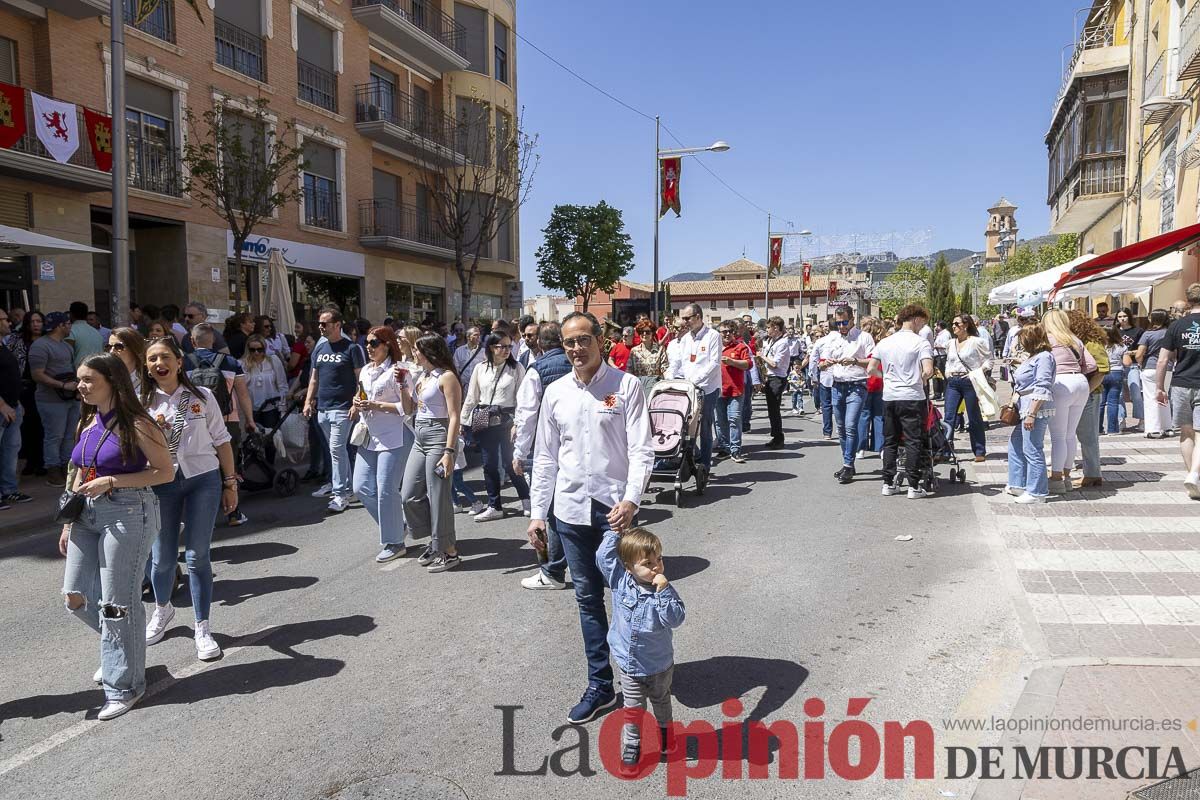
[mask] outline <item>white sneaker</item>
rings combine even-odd
[[[931,494],[924,489],[919,487],[913,488],[911,486],[908,490],[907,495],[908,499],[922,499],[927,497]]]
[[[903,489],[886,483],[882,488],[881,496],[893,496],[901,493]]]
[[[1028,493],[1024,493],[1013,502],[1019,504],[1035,504],[1046,503],[1048,498],[1045,496],[1032,495]]]
[[[155,644],[161,640],[175,615],[175,608],[169,604],[165,606],[156,606],[146,628],[146,642],[147,646]]]
[[[1025,492],[1022,489],[1010,486],[1005,486],[1003,493],[1010,496],[1016,497],[1020,497]]]
[[[98,668],[93,677],[93,682],[97,684],[102,684],[102,673],[103,667]]]
[[[350,502],[348,498],[336,495],[334,495],[331,499],[327,507],[327,510],[337,513],[344,512],[349,506]]]
[[[332,483],[325,483],[317,490],[311,493],[311,497],[323,497],[330,496],[333,490]]]
[[[354,505],[362,506],[362,501],[356,493],[352,493],[346,500],[347,506]]]
[[[195,635],[195,641],[197,656],[200,660],[212,660],[221,656],[221,649],[211,634],[208,620],[204,620],[196,622]]]
[[[503,519],[504,515],[504,511],[488,506],[482,512],[474,517],[474,521],[478,523],[496,520]]]
[[[107,700],[101,709],[98,714],[97,719],[101,721],[107,721],[120,716],[132,709],[144,696],[144,692],[121,701]]]
[[[547,576],[540,569],[537,573],[522,580],[521,584],[524,588],[532,590],[555,589],[565,589],[565,582],[558,581]]]
[[[1191,499],[1200,499],[1200,473],[1196,472],[1190,472],[1184,482],[1185,489]]]
[[[531,517],[531,499],[527,498],[522,500],[523,515],[527,517]]]
[[[474,516],[481,514],[488,506],[484,503],[480,501],[475,501],[471,506],[469,513]]]
[[[456,513],[463,513],[461,514],[471,513],[472,510],[470,506],[466,505],[462,505],[460,506],[456,506]]]

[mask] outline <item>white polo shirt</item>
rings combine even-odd
[[[721,366],[720,361],[723,348],[719,332],[705,324],[698,332],[687,332],[680,340],[680,348],[679,352],[680,364],[678,377],[688,380],[697,386],[706,395],[721,388]]]

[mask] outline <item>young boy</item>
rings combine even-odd
[[[685,613],[683,602],[664,574],[661,541],[646,529],[634,528],[622,534],[607,532],[596,555],[597,564],[612,593],[613,614],[607,639],[613,656],[622,673],[621,685],[627,717],[622,736],[622,768],[634,770],[641,756],[640,731],[634,709],[645,709],[648,701],[659,724],[662,751],[669,752],[668,727],[672,719],[671,688],[673,669],[673,629],[683,624]]]
[[[803,362],[799,359],[792,360],[788,380],[788,385],[792,395],[792,414],[795,416],[804,416],[803,401],[803,392],[805,381],[805,375],[802,366]]]

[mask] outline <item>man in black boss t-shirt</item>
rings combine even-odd
[[[359,345],[342,336],[342,316],[337,310],[325,310],[320,315],[318,325],[323,338],[316,345],[311,355],[311,373],[304,410],[305,415],[311,417],[314,413],[329,445],[332,477],[329,492],[332,496],[328,508],[340,513],[348,507],[351,494],[351,460],[347,446],[351,428],[349,415],[357,387],[358,375],[365,363],[365,354]],[[323,486],[315,495],[322,495],[326,492]]]
[[[1188,474],[1183,483],[1191,499],[1200,499],[1200,443],[1196,432],[1200,425],[1200,283],[1193,283],[1186,288],[1186,298],[1189,310],[1171,323],[1163,339],[1158,361],[1159,365],[1165,365],[1174,358],[1175,364],[1169,398],[1169,403],[1175,426],[1180,430],[1180,446]],[[1158,369],[1156,380],[1156,400],[1161,405],[1168,405],[1168,397],[1164,390],[1166,369]]]

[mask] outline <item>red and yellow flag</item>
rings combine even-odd
[[[0,83],[0,148],[9,149],[26,134],[26,121],[24,91],[23,87]]]
[[[838,286],[837,281],[830,280],[828,286],[828,297],[830,300],[834,300],[837,298],[838,290]]]
[[[88,140],[98,169],[105,172],[111,172],[113,159],[112,124],[112,118],[84,107],[84,114]]]
[[[681,216],[680,189],[681,157],[660,159],[660,217],[664,215],[669,208],[676,213],[677,217]]]

